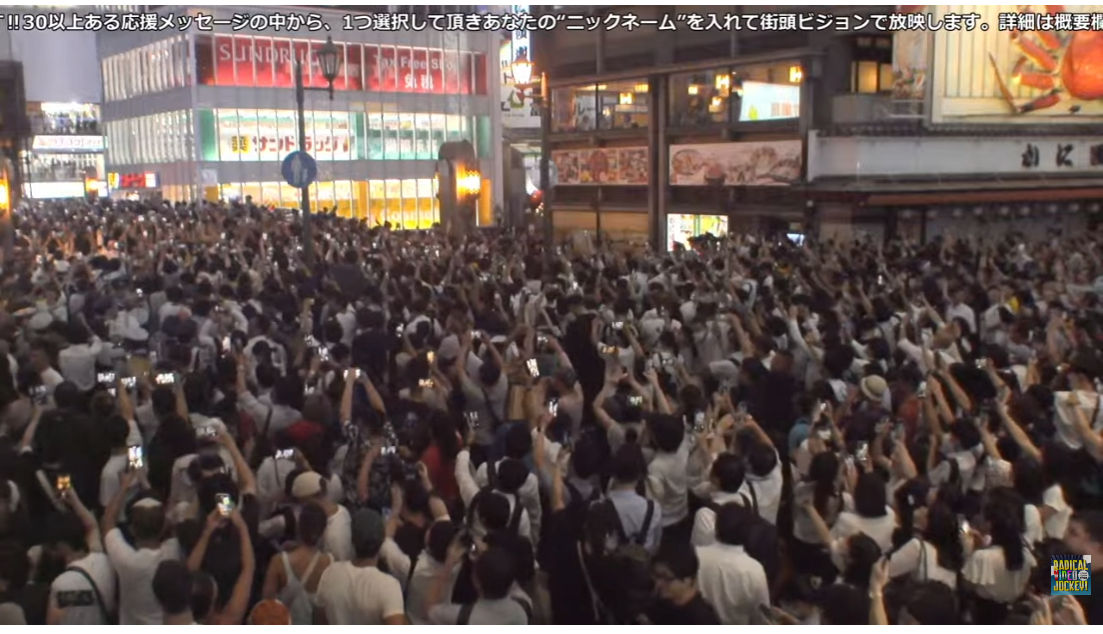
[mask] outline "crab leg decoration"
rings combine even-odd
[[[1024,104],[1017,104],[1003,77],[995,57],[990,52],[989,59],[996,74],[997,84],[1003,98],[1016,113],[1023,114],[1053,107],[1061,103],[1067,95],[1082,102],[1103,99],[1103,32],[1093,31],[1058,32],[1048,31],[1012,31],[1011,38],[1021,53],[1010,74],[1012,85],[1029,87],[1046,93]],[[1064,5],[1045,5],[1045,14],[1064,13]],[[1020,13],[1031,13],[1034,5],[1019,6]],[[1079,106],[1071,106],[1070,113],[1079,112]]]

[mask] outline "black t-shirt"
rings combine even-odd
[[[389,360],[389,354],[397,345],[397,338],[394,333],[383,330],[369,330],[358,335],[354,338],[351,348],[351,360],[354,367],[366,369],[373,379],[380,379],[385,375]]]
[[[688,603],[679,606],[662,599],[657,599],[646,614],[653,625],[720,625],[720,621],[716,611],[698,592]]]
[[[1080,595],[1075,597],[1080,603],[1085,613],[1086,618],[1089,625],[1103,625],[1103,597],[1098,592],[1092,595]],[[1096,573],[1091,576],[1092,588],[1099,588],[1098,583],[1103,575]]]
[[[541,566],[547,573],[553,623],[557,625],[593,624],[595,619],[590,593],[582,569],[578,550],[581,531],[580,516],[584,518],[584,513],[578,513],[569,508],[545,515],[542,524],[542,537],[540,543]]]
[[[218,608],[223,607],[229,599],[241,569],[241,542],[236,529],[228,524],[215,531],[210,540],[202,564],[202,569],[210,574],[215,580],[218,586]],[[239,506],[242,517],[249,531],[254,550],[264,544],[257,532],[259,523],[259,503],[254,495],[248,494],[241,497]],[[202,524],[196,520],[188,520],[178,527],[178,536],[186,551],[190,553],[197,543],[203,529]],[[263,575],[263,570],[258,566],[258,573]],[[257,561],[267,561],[265,558]]]
[[[50,590],[50,584],[30,584],[22,588],[0,593],[0,604],[13,603],[22,608],[27,625],[46,625],[45,620]]]

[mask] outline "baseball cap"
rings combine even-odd
[[[322,476],[315,472],[309,471],[298,475],[293,482],[291,492],[293,498],[300,500],[315,497],[321,493],[324,485]]]

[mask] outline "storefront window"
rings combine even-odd
[[[335,203],[337,215],[344,218],[348,218],[352,217],[353,202],[353,189],[351,181],[335,181],[334,186]]]
[[[446,116],[442,114],[431,114],[431,142],[434,149],[434,153],[447,141],[446,120]]]
[[[433,190],[433,179],[418,179],[417,184],[418,206],[418,216],[417,227],[423,229],[431,227],[436,221],[434,199],[435,201],[435,194]]]
[[[368,191],[369,193],[369,216],[368,221],[372,226],[379,225],[385,222],[386,212],[386,193],[384,181],[378,180],[369,181]]]
[[[223,200],[231,201],[234,200],[239,200],[243,199],[241,184],[225,184],[220,186],[220,195]]]
[[[588,131],[596,129],[598,116],[597,99],[597,93],[606,89],[607,85],[573,87],[555,88],[552,92],[551,124],[553,132],[567,132]]]
[[[638,80],[601,84],[596,92],[601,115],[599,120],[601,129],[625,129],[646,128],[648,124],[648,100],[649,86],[646,80],[642,78]]]
[[[368,123],[368,158],[371,160],[382,160],[384,157],[384,138],[383,113],[367,113]]]
[[[434,158],[436,148],[432,147],[430,130],[431,128],[431,115],[419,113],[415,115],[415,158],[423,160],[428,160]]]
[[[399,221],[401,229],[414,229],[418,228],[418,192],[417,181],[414,179],[406,179],[402,181],[402,217]]]
[[[670,125],[679,128],[689,128],[734,122],[747,122],[799,118],[800,108],[800,87],[803,77],[802,67],[795,60],[775,63],[674,75],[670,77]]]
[[[398,113],[383,113],[384,140],[384,159],[389,160],[396,160],[401,158],[400,149],[399,129],[400,125]]]
[[[415,148],[414,115],[411,113],[398,113],[399,123],[399,158],[406,160],[417,159]]]
[[[402,193],[401,188],[401,181],[396,179],[389,179],[385,181],[386,191],[385,190],[386,199],[386,206],[385,221],[391,222],[392,225],[400,223],[402,210],[401,197]]]
[[[467,117],[456,115],[447,115],[447,141],[456,141],[468,138],[467,131],[467,126],[468,122]]]

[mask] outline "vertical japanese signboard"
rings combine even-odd
[[[512,63],[523,55],[530,61],[534,60],[529,33],[524,31],[505,32],[501,45],[499,58],[500,94],[500,107],[503,126],[513,128],[536,128],[540,126],[540,117],[538,107],[532,98],[533,90],[522,90],[516,86],[512,71]],[[529,5],[510,5],[510,12],[516,14],[529,13]]]

